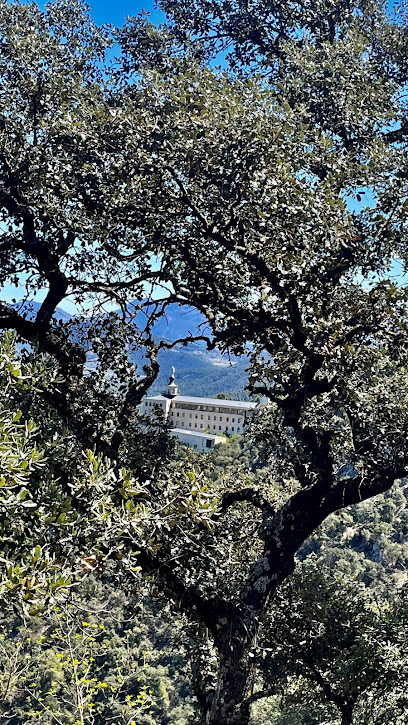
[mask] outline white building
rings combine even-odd
[[[155,408],[162,408],[165,417],[172,425],[171,434],[191,446],[197,448],[210,448],[225,441],[225,437],[219,434],[242,433],[248,416],[257,407],[257,403],[228,400],[216,398],[204,398],[180,395],[174,376],[174,368],[172,368],[172,374],[165,393],[145,398],[142,404],[142,413],[147,416],[154,413]]]
[[[170,436],[177,438],[180,442],[185,443],[190,447],[200,450],[208,450],[219,444],[225,443],[227,439],[223,436],[211,435],[213,434],[192,431],[176,428],[172,428],[170,431]]]

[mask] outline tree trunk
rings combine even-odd
[[[344,703],[341,707],[341,714],[342,716],[341,725],[352,725],[353,717],[354,703]]]
[[[234,648],[228,645],[220,655],[217,687],[213,695],[210,706],[206,714],[206,725],[248,725],[250,718],[250,706],[246,701],[249,694],[251,674],[251,659],[249,655],[249,647],[244,648],[238,645]]]

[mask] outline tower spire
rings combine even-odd
[[[175,381],[175,368],[173,365],[171,368],[171,373],[166,393],[167,397],[171,397],[172,398],[178,395],[178,387]]]

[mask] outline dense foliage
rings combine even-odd
[[[289,725],[356,722],[377,725],[393,722],[405,725],[407,708],[405,685],[408,674],[407,647],[407,602],[401,594],[408,562],[406,521],[408,506],[406,486],[398,486],[375,502],[363,503],[330,518],[301,548],[296,572],[279,591],[273,605],[264,614],[258,646],[253,653],[252,686],[263,687],[269,701],[256,703],[252,722],[259,724]],[[194,701],[187,655],[197,655],[194,629],[182,618],[175,620],[169,609],[146,598],[140,577],[103,564],[89,556],[83,559],[70,595],[61,588],[39,615],[32,610],[28,620],[5,608],[0,633],[2,660],[0,679],[2,716],[14,725],[37,722],[55,724],[139,723],[145,725],[188,725],[197,721],[198,711]],[[255,483],[268,473],[263,461],[252,461],[253,448],[237,435],[207,458],[207,467],[215,483],[222,476],[233,476],[239,470]],[[229,536],[227,543],[230,559],[239,536],[232,521],[223,534]],[[3,592],[3,606],[15,600],[15,594]],[[38,587],[38,578],[31,562],[31,579]],[[239,575],[241,564],[237,558],[232,565]],[[246,513],[234,522],[242,528]],[[247,540],[245,532],[240,535],[244,547]],[[12,370],[18,371],[15,357]]]
[[[0,710],[2,718],[13,725],[43,724],[86,725],[147,725],[171,723],[185,725],[194,711],[186,666],[186,656],[180,633],[176,644],[177,629],[169,621],[168,613],[159,610],[148,598],[123,591],[106,576],[90,574],[69,600],[40,618],[35,617],[26,622],[10,614],[3,619],[0,636],[1,665],[0,670]]]
[[[297,552],[330,514],[388,490],[408,473],[407,290],[393,279],[393,263],[407,261],[407,18],[404,4],[392,11],[378,0],[314,0],[306,4],[258,2],[253,6],[216,0],[161,1],[169,22],[155,29],[145,14],[128,21],[123,29],[97,29],[80,0],[56,1],[42,11],[34,4],[0,1],[0,283],[25,283],[26,297],[22,304],[0,302],[0,325],[27,345],[22,375],[9,353],[2,376],[1,424],[4,438],[2,587],[6,599],[28,610],[62,597],[82,559],[94,568],[120,561],[127,575],[140,570],[190,621],[196,641],[191,671],[201,719],[208,725],[246,725],[261,690],[253,691],[253,654],[258,651],[261,621],[281,586],[294,571]],[[136,407],[159,375],[159,353],[193,341],[249,358],[249,391],[266,397],[269,403],[253,424],[249,440],[264,464],[212,476],[203,459],[173,454],[163,419],[147,428]],[[152,330],[173,303],[198,310],[207,321],[178,340],[156,339]],[[69,296],[83,313],[70,320],[54,319],[54,311]],[[105,51],[116,41],[121,56],[109,63]],[[41,301],[33,314],[27,314],[27,301],[38,294]],[[35,387],[19,404],[26,375]],[[219,51],[226,57],[223,70],[213,69]],[[142,370],[132,362],[143,352]]]

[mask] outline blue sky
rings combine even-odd
[[[92,17],[97,24],[109,23],[120,26],[123,25],[126,15],[136,15],[142,10],[151,13],[151,21],[158,24],[163,18],[163,14],[159,11],[155,9],[155,3],[150,0],[113,0],[113,2],[106,0],[88,0],[91,10]]]
[[[164,16],[156,7],[154,0],[86,0],[91,8],[91,14],[95,22],[99,25],[107,23],[119,26],[123,25],[126,16],[136,15],[143,10],[150,13],[152,22],[158,24],[163,20]],[[39,7],[44,8],[47,0],[36,0]]]

